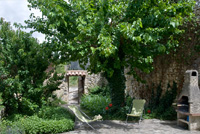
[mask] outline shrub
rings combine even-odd
[[[11,116],[5,120],[0,125],[2,132],[0,133],[3,133],[8,134],[6,133],[15,134],[19,134],[17,133],[24,134],[22,133],[31,134],[54,134],[68,131],[73,129],[74,127],[74,116],[71,115],[69,111],[68,112],[65,108],[57,107],[42,107],[38,113],[33,116],[27,116],[16,114]]]
[[[95,95],[109,96],[110,96],[110,91],[109,86],[102,87],[96,86],[97,87],[89,88],[89,93]]]
[[[59,74],[66,73],[65,66],[64,64],[60,64],[55,67],[56,68],[55,71]]]
[[[124,120],[126,119],[126,115],[131,107],[133,98],[129,97],[131,96],[126,96],[126,104],[122,105],[116,110],[115,106],[111,103],[111,100],[109,96],[95,95],[93,95],[89,94],[91,95],[86,95],[81,98],[81,108],[82,108],[88,112],[88,114],[94,115],[101,114],[103,117],[103,119],[117,119]]]
[[[53,96],[48,100],[48,105],[54,106],[58,106],[62,104],[67,104],[67,102],[61,100],[61,98],[59,98],[55,95],[51,95]]]
[[[155,117],[158,117],[159,119],[168,120],[175,120],[177,118],[177,114],[174,108],[172,107],[168,107],[163,111],[161,112],[159,108],[155,110]]]
[[[37,114],[39,118],[48,119],[54,119],[58,120],[63,119],[70,119],[74,120],[74,116],[68,111],[64,108],[60,107],[42,107],[38,113],[39,114]]]
[[[51,96],[53,91],[57,90],[61,82],[58,80],[62,80],[63,78],[62,76],[58,76],[55,72],[52,77],[52,72],[47,73],[46,70],[52,61],[50,59],[52,52],[48,51],[48,47],[44,46],[48,44],[39,44],[35,38],[31,37],[31,33],[25,33],[19,29],[14,31],[9,23],[5,22],[1,17],[0,22],[0,81],[0,92],[2,96],[1,101],[5,107],[5,111],[7,115],[11,115],[14,113],[20,113],[24,114],[31,115],[39,109],[47,100]],[[48,79],[45,86],[44,81]]]
[[[155,94],[153,89],[152,92],[152,96],[149,104],[149,108],[146,109],[149,109],[153,112],[146,118],[156,118],[168,120],[172,120],[176,119],[176,112],[174,108],[173,109],[172,104],[176,97],[177,93],[177,86],[175,82],[174,81],[172,88],[168,83],[168,88],[166,92],[163,96],[161,96],[162,90],[161,86],[160,84],[157,88],[157,90]]]
[[[133,102],[134,97],[133,99],[132,97],[128,95],[127,97],[126,95],[126,106],[131,107]]]
[[[131,98],[131,96],[126,96],[125,99],[125,104],[122,104],[120,108],[118,108],[118,110],[113,109],[113,111],[111,107],[111,109],[112,111],[103,118],[109,119],[112,119],[125,120],[127,116],[126,117],[127,112],[128,114],[132,108],[132,102],[134,98]]]
[[[20,123],[20,125],[23,126],[23,130],[24,130],[26,134],[47,134],[45,133],[54,134],[59,133],[71,130],[73,129],[74,124],[72,120],[68,119],[55,120],[51,119],[49,120],[40,118],[36,116],[30,116],[32,117],[25,118],[21,118],[19,121],[15,122],[17,127]]]
[[[6,134],[6,125],[4,125],[0,120],[0,130],[1,134]]]
[[[82,97],[81,100],[81,104],[80,102],[81,107],[89,111],[92,115],[100,114],[102,114],[100,115],[105,114],[105,107],[109,105],[111,103],[111,99],[109,97],[100,95],[86,95]]]

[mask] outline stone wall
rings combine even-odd
[[[103,86],[107,84],[107,82],[105,78],[101,76],[103,75],[101,73],[99,74],[88,74],[85,76],[84,85],[84,93],[86,94],[90,91],[87,89],[92,88],[96,86]],[[56,94],[58,98],[59,98],[63,101],[68,102],[68,83],[67,76],[63,81],[61,85],[59,86],[59,90],[57,90],[53,93]],[[81,83],[80,85],[82,79],[80,77],[78,83],[79,83],[77,88],[79,88],[79,90],[83,90],[82,89]]]
[[[66,79],[65,78],[59,87],[60,90],[57,90],[54,92],[58,98],[65,102],[68,102],[68,84]]]
[[[152,89],[155,89],[160,83],[163,90],[163,95],[167,89],[168,83],[172,86],[173,82],[173,81],[177,83],[178,89],[178,94],[179,94],[182,88],[184,79],[184,75],[186,70],[196,70],[200,73],[200,54],[199,50],[196,49],[196,46],[200,46],[200,40],[199,35],[198,35],[194,33],[194,29],[192,30],[189,28],[193,25],[192,24],[188,24],[187,29],[185,33],[181,38],[179,41],[180,41],[180,46],[181,47],[177,48],[176,52],[171,52],[170,56],[166,54],[166,55],[155,57],[153,65],[154,69],[150,74],[145,74],[137,70],[136,71],[137,73],[142,79],[146,81],[146,83],[142,83],[138,82],[130,75],[126,75],[126,93],[136,98],[143,98],[147,100],[147,101],[150,99],[151,95]],[[198,12],[200,16],[200,8],[196,8],[195,12]],[[128,72],[128,69],[126,69],[125,72]],[[197,3],[200,4],[200,2]]]
[[[173,52],[169,55],[159,56],[154,59],[154,64],[153,62],[154,70],[149,74],[145,74],[137,70],[136,71],[139,76],[144,80],[146,81],[146,83],[142,83],[138,82],[130,75],[126,75],[126,93],[136,98],[143,98],[147,100],[149,100],[151,96],[152,89],[154,89],[160,84],[161,84],[163,91],[163,95],[167,89],[168,83],[172,86],[173,82],[173,81],[177,83],[178,89],[178,95],[182,89],[184,79],[184,75],[186,70],[196,70],[200,73],[200,52],[196,50],[195,46],[200,46],[200,41],[198,37],[200,35],[194,34],[194,30],[190,30],[190,25],[188,25],[188,28],[185,33],[180,40],[180,46],[176,52]],[[200,19],[200,0],[197,0],[196,6],[194,12],[195,13],[197,18]],[[127,68],[124,73],[128,72]]]
[[[183,85],[185,71],[188,70],[196,70],[200,73],[200,57],[199,53],[195,53],[193,57],[189,59],[193,59],[188,63],[184,61],[184,57],[180,57],[181,61],[177,61],[177,56],[173,57],[174,56],[170,57],[170,55],[161,56],[156,58],[154,62],[154,69],[150,74],[146,74],[142,73],[139,71],[137,71],[139,76],[144,80],[146,81],[146,83],[142,83],[137,81],[132,77],[134,76],[126,75],[126,93],[136,98],[143,98],[147,100],[149,100],[151,96],[152,89],[156,89],[156,88],[160,83],[163,90],[163,95],[167,88],[167,87],[169,83],[172,87],[173,82],[177,82],[178,92],[179,94],[181,90]],[[128,69],[126,69],[127,73]]]
[[[107,83],[106,79],[103,77],[101,73],[99,74],[95,74],[87,75],[85,79],[85,87],[84,85],[85,92],[83,93],[88,93],[88,89],[91,88],[95,87],[96,86],[101,86],[99,87],[106,85]]]

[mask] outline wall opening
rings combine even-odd
[[[197,76],[197,73],[196,72],[192,72],[192,76]]]
[[[69,76],[69,82],[68,80],[69,85],[68,90],[68,103],[73,104],[78,104],[78,98],[79,100],[78,95],[78,77],[80,76]]]
[[[71,104],[75,103],[78,104],[80,103],[80,99],[84,92],[85,78],[87,74],[87,71],[85,70],[68,70],[66,75],[67,79],[68,87],[68,103]]]
[[[182,96],[180,100],[179,99],[178,110],[184,112],[189,112],[189,107],[188,96]]]

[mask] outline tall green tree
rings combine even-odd
[[[61,55],[61,60],[78,60],[83,65],[90,62],[88,70],[94,73],[104,72],[111,87],[111,96],[113,105],[120,106],[124,101],[124,93],[125,85],[124,68],[130,67],[129,73],[137,77],[135,69],[148,73],[153,69],[152,66],[153,58],[157,55],[168,52],[178,46],[178,41],[173,37],[183,32],[180,28],[184,21],[193,16],[192,12],[195,1],[193,0],[181,0],[177,1],[169,0],[28,0],[30,9],[31,8],[39,9],[42,13],[42,17],[37,17],[31,14],[31,19],[27,21],[28,26],[46,35],[49,47],[54,51],[54,56],[57,56]]]
[[[20,113],[27,114],[31,114],[33,113],[46,102],[48,98],[55,89],[56,91],[59,82],[55,82],[57,76],[51,77],[45,71],[50,64],[49,59],[49,55],[46,51],[46,49],[43,45],[38,43],[38,42],[35,38],[31,37],[31,34],[24,32],[20,30],[13,30],[9,23],[4,21],[1,17],[0,22],[0,92],[2,95],[3,106],[4,105],[6,109],[6,114]],[[45,86],[43,83],[46,79],[50,79],[48,80],[52,82],[47,82]]]

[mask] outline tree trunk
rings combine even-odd
[[[124,69],[115,69],[113,75],[111,77],[107,77],[107,79],[109,83],[110,91],[111,101],[113,105],[113,108],[114,106],[117,110],[118,109],[122,106],[124,105],[125,95],[125,82]]]

